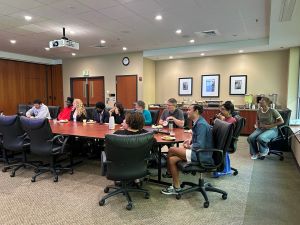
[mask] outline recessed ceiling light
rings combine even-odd
[[[16,42],[16,40],[10,40],[11,45],[12,44],[15,44]]]
[[[76,56],[76,53],[72,53],[72,56]]]
[[[160,15],[156,15],[155,18],[155,20],[159,20],[158,21],[162,20],[162,16]]]
[[[181,34],[182,32],[182,30],[181,29],[177,29],[176,32],[176,34]]]
[[[30,21],[32,18],[33,17],[26,15],[28,16],[24,16],[24,17],[26,21]]]
[[[45,47],[45,50],[48,51],[51,49],[49,47]]]
[[[244,52],[244,50],[240,50],[237,52],[242,53]]]
[[[125,51],[127,50],[127,47],[124,47],[122,48],[124,52]]]
[[[202,56],[203,56],[206,54],[204,53],[199,54]]]
[[[101,40],[100,42],[101,44],[105,44],[107,42],[105,40]]]
[[[188,41],[191,43],[195,43],[195,41],[196,40],[192,39]]]
[[[173,56],[169,56],[169,59],[173,59]]]

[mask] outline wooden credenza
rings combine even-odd
[[[256,110],[248,109],[239,109],[239,115],[245,118],[246,120],[246,124],[241,133],[243,135],[248,135],[252,133],[255,129],[254,126],[256,122]],[[212,118],[218,113],[219,113],[219,109],[217,108],[211,108],[207,107],[209,108],[204,108],[204,111],[202,115],[206,120],[209,123]],[[165,108],[163,107],[149,107],[149,110],[159,110],[159,119],[162,113]],[[187,108],[185,107],[180,109],[184,110],[182,111],[187,111]]]

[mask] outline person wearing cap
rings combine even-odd
[[[151,125],[152,123],[152,117],[150,111],[145,109],[145,102],[140,100],[135,103],[135,111],[142,113],[144,117],[144,121],[145,125]]]
[[[59,114],[57,119],[60,120],[70,120],[70,115],[72,110],[73,102],[74,99],[71,97],[67,97],[66,106],[67,107],[63,108]]]
[[[102,102],[97,102],[95,106],[95,108],[93,112],[93,120],[99,123],[108,123],[109,121],[109,116],[110,116],[108,111],[105,108],[105,104]]]
[[[33,118],[46,118],[51,119],[48,107],[42,103],[43,102],[39,99],[35,99],[33,103],[33,107],[26,112],[26,117]]]

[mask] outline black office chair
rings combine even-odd
[[[31,180],[32,182],[36,182],[36,177],[44,173],[49,172],[53,173],[53,181],[56,182],[58,181],[58,173],[62,171],[66,171],[66,170],[70,171],[70,174],[73,174],[72,164],[73,164],[72,158],[72,154],[70,154],[70,167],[63,167],[57,163],[58,158],[63,155],[67,153],[66,150],[66,145],[69,138],[61,135],[54,136],[51,129],[48,119],[32,119],[24,117],[21,117],[21,123],[24,129],[28,134],[30,138],[30,149],[33,154],[46,157],[53,157],[49,165],[40,165],[35,171],[35,173]]]
[[[157,124],[158,122],[159,110],[149,110],[151,114],[152,120],[152,124]]]
[[[240,135],[241,131],[244,127],[246,122],[245,118],[242,117],[237,114],[233,117],[236,119],[236,123],[234,123],[234,125],[232,139],[229,146],[228,151],[229,154],[232,154],[236,152],[237,148],[237,143],[239,139],[238,139]],[[231,167],[231,170],[234,171],[233,174],[235,177],[238,174],[238,170],[235,168]]]
[[[130,135],[118,135],[110,134],[105,136],[105,144],[106,162],[107,168],[106,175],[107,179],[115,181],[120,181],[121,185],[119,186],[107,186],[104,190],[105,193],[109,193],[109,189],[116,189],[112,192],[103,197],[99,202],[99,205],[102,206],[105,204],[105,200],[110,197],[121,193],[126,196],[128,203],[126,207],[127,210],[131,210],[133,205],[129,192],[141,192],[145,194],[145,198],[149,198],[149,192],[144,189],[130,186],[130,183],[134,182],[135,179],[139,179],[144,177],[148,174],[147,167],[147,161],[149,157],[151,148],[153,144],[154,138],[152,133],[144,133],[146,134]]]
[[[18,104],[17,110],[17,114],[21,115],[25,115],[26,113],[29,109],[27,105],[25,104]]]
[[[183,112],[184,118],[184,129],[191,129],[192,128],[191,125],[192,127],[192,122],[188,117],[188,116],[187,112]]]
[[[91,120],[92,119],[93,121],[93,112],[95,108],[96,107],[85,107],[87,114],[87,119]]]
[[[224,200],[227,199],[227,194],[225,191],[215,188],[209,183],[205,183],[205,182],[202,176],[202,173],[218,171],[219,172],[223,171],[224,167],[225,156],[225,152],[227,151],[232,138],[233,129],[233,125],[223,121],[216,119],[212,130],[213,139],[215,147],[214,149],[198,149],[197,154],[198,162],[194,162],[188,163],[185,161],[179,161],[177,164],[178,168],[184,173],[190,173],[194,176],[198,171],[200,174],[198,185],[191,182],[182,182],[181,188],[184,188],[187,184],[190,188],[185,189],[177,193],[176,198],[180,199],[182,195],[188,193],[196,191],[201,193],[205,200],[204,205],[205,209],[209,207],[209,203],[206,191],[221,193]],[[201,152],[212,152],[212,156],[214,161],[214,164],[205,163],[201,161]]]
[[[7,165],[2,169],[3,173],[10,169],[12,169],[10,176],[14,178],[16,171],[23,167],[32,167],[36,169],[37,165],[35,165],[36,161],[30,161],[32,162],[27,161],[27,154],[29,151],[30,141],[27,136],[26,132],[22,129],[20,121],[20,117],[16,115],[12,116],[0,116],[0,131],[4,137],[2,142],[3,146],[3,156],[7,163],[9,163],[7,159],[8,150],[13,153],[23,153],[22,158],[19,162],[12,164]]]
[[[49,111],[51,119],[57,119],[58,115],[60,111],[60,106],[48,106]]]
[[[280,161],[284,160],[283,152],[286,151],[290,151],[290,145],[289,138],[288,138],[292,133],[291,129],[289,127],[289,123],[291,114],[291,110],[289,109],[285,109],[283,110],[278,110],[284,121],[283,125],[278,126],[278,136],[272,139],[268,144],[269,148],[269,152],[268,155],[272,155],[271,154],[279,156]],[[265,156],[259,158],[262,160],[266,159],[265,158]]]

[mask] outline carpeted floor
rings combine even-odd
[[[112,183],[100,175],[100,161],[87,160],[82,164],[76,167],[73,175],[63,174],[57,183],[53,183],[49,174],[37,179],[36,183],[31,183],[30,178],[33,173],[29,170],[22,170],[12,179],[8,173],[0,173],[0,224],[6,225],[15,224],[78,224],[82,225],[99,224],[212,224],[257,224],[261,223],[268,224],[296,224],[300,219],[299,210],[300,200],[299,191],[300,177],[290,153],[287,153],[287,159],[282,162],[273,158],[262,161],[249,160],[247,140],[243,137],[239,143],[239,151],[231,156],[232,166],[239,169],[239,175],[223,177],[218,179],[207,178],[212,184],[228,192],[228,200],[222,200],[221,195],[214,193],[209,193],[210,207],[207,209],[203,208],[203,197],[198,193],[184,195],[180,200],[176,200],[174,196],[166,196],[159,193],[162,187],[149,183],[144,183],[144,188],[150,190],[150,199],[144,199],[142,194],[131,194],[135,206],[130,212],[125,209],[127,203],[125,197],[121,195],[110,198],[102,208],[98,204],[99,200],[104,194],[103,190],[105,186]],[[284,208],[275,212],[269,210],[270,203],[277,203],[272,199],[272,195],[263,195],[269,191],[281,196],[289,195],[290,190],[293,197],[289,196],[289,203],[280,198],[282,206],[271,206],[272,210]],[[182,175],[182,180],[192,180],[197,182],[198,177]],[[282,211],[286,214],[290,211],[296,212],[289,214],[294,217],[288,220],[289,215],[280,215]],[[266,212],[268,216],[267,223],[261,221]],[[294,178],[291,182],[284,177]],[[276,184],[272,185],[273,180]],[[272,217],[273,212],[276,216]]]

